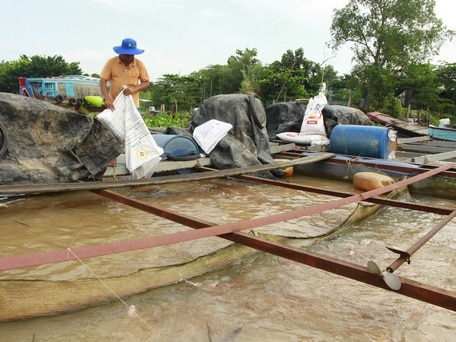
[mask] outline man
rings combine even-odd
[[[139,111],[139,92],[150,85],[150,79],[146,68],[143,62],[134,56],[144,53],[144,49],[138,49],[136,41],[131,38],[124,38],[120,46],[113,47],[113,49],[119,56],[113,57],[108,60],[101,71],[100,78],[100,88],[104,98],[106,108],[114,110],[113,102],[117,96],[122,90],[123,85],[127,87],[122,91],[125,96],[132,95],[134,102]],[[109,83],[109,90],[108,87],[108,81]]]

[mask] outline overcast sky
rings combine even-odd
[[[105,61],[115,54],[111,47],[120,45],[123,38],[130,37],[136,39],[139,47],[147,51],[138,57],[145,62],[153,82],[165,74],[187,75],[210,65],[226,64],[228,57],[236,54],[236,50],[257,49],[259,60],[265,65],[279,59],[287,51],[303,47],[305,58],[320,63],[327,60],[327,64],[333,65],[339,74],[348,73],[351,68],[351,54],[349,48],[344,48],[335,55],[324,44],[330,40],[330,26],[334,9],[344,7],[349,0],[125,0],[42,0],[2,1],[0,28],[0,61],[16,61],[21,55],[62,56],[66,62],[80,62],[80,67],[85,74],[100,73]],[[436,0],[436,13],[448,28],[456,30],[452,0]],[[456,40],[446,44],[435,61],[456,62]]]

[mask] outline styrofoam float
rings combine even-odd
[[[353,179],[353,183],[355,187],[361,190],[368,191],[383,187],[394,183],[394,180],[389,176],[374,172],[359,172],[354,175]]]

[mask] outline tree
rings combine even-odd
[[[228,87],[227,91],[230,93],[237,93],[242,91],[243,83],[244,80],[244,90],[247,87],[248,92],[254,91],[255,81],[256,77],[255,72],[258,72],[261,65],[260,61],[256,58],[257,54],[257,49],[250,49],[246,48],[245,50],[236,50],[236,56],[231,56],[228,58],[227,65],[231,72],[231,74],[225,83],[226,83]]]
[[[403,84],[403,89],[406,89],[407,97],[408,102],[404,104],[410,106],[414,109],[421,109],[437,111],[441,109],[442,102],[440,98],[440,94],[442,91],[436,70],[429,64],[413,64],[408,66],[404,73],[405,75]]]
[[[456,63],[449,63],[437,67],[437,76],[440,82],[443,86],[443,91],[440,95],[443,100],[443,105],[445,106],[445,110],[453,116],[452,122],[456,122]]]
[[[156,105],[164,105],[168,111],[176,112],[180,110],[190,111],[193,108],[199,105],[201,100],[200,93],[201,89],[199,86],[199,79],[193,75],[189,76],[182,76],[175,74],[166,74],[154,84],[151,85],[147,91],[143,92],[142,98],[150,100]]]
[[[4,92],[17,93],[19,88],[18,85],[18,81],[19,77],[42,77],[66,75],[81,75],[82,71],[79,67],[79,62],[67,63],[62,56],[57,56],[49,57],[36,55],[31,57],[22,54],[18,60],[10,62],[4,62],[0,63],[0,91]]]
[[[359,89],[357,80],[350,74],[345,74],[341,77],[337,77],[330,83],[329,83],[327,95],[328,100],[331,104],[335,104],[347,106],[353,106],[358,107],[362,97]]]
[[[332,37],[331,46],[336,50],[344,44],[350,44],[354,53],[355,74],[364,90],[367,108],[381,108],[384,102],[396,92],[400,75],[409,65],[426,63],[439,52],[441,46],[447,39],[451,39],[454,33],[446,29],[441,20],[437,18],[434,11],[435,5],[435,0],[352,0],[344,8],[334,10],[333,20],[330,28]]]
[[[265,68],[264,76],[260,82],[261,88],[261,93],[263,101],[266,105],[279,101],[287,101],[311,97],[317,95],[322,78],[323,72],[320,66],[316,63],[309,60],[304,57],[304,50],[300,48],[294,51],[288,49],[282,56],[280,61],[275,61]]]
[[[232,72],[227,65],[210,65],[205,68],[191,74],[194,78],[199,80],[199,85],[201,89],[201,103],[206,99],[215,95],[222,94],[230,93],[231,91],[227,90],[232,88],[231,82],[232,80]]]

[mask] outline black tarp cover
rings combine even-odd
[[[267,131],[270,139],[275,139],[277,134],[285,132],[300,132],[307,105],[300,101],[294,101],[292,102],[282,102],[270,105],[265,108],[267,123]],[[328,104],[323,108],[322,113],[324,118],[326,134],[329,139],[334,127],[339,124],[346,125],[372,125],[371,121],[365,113],[359,109],[345,106]]]
[[[0,93],[0,123],[3,128],[4,142],[7,146],[0,159],[0,184],[39,183],[50,183],[69,182],[87,178],[99,178],[103,173],[108,163],[119,155],[123,150],[121,143],[98,121],[89,116],[77,113],[42,101],[8,93]]]
[[[274,162],[270,152],[268,135],[266,129],[266,116],[263,104],[256,94],[227,94],[214,96],[204,101],[200,107],[195,111],[189,123],[189,127],[184,132],[178,129],[168,128],[167,133],[187,134],[191,135],[196,127],[212,119],[229,123],[234,127],[228,133],[209,154],[211,161],[215,167],[221,169],[250,166],[265,164],[269,164]],[[256,175],[261,177],[270,178],[283,175],[282,170],[276,170],[272,173],[268,172],[263,172]]]

